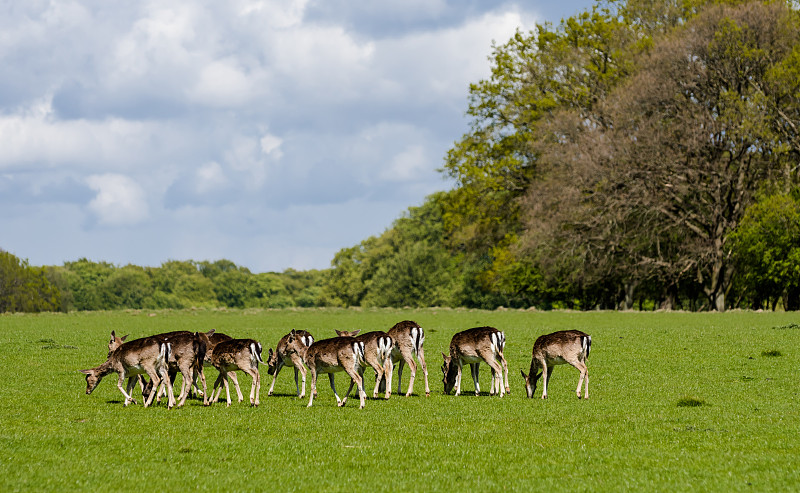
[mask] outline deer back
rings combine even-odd
[[[566,330],[540,336],[535,341],[532,352],[533,359],[542,362],[563,362],[568,358],[579,355],[584,359],[587,357],[591,346],[591,338],[586,333],[576,330]]]
[[[232,339],[221,342],[215,346],[211,359],[212,364],[218,368],[231,368],[236,367],[240,368],[255,367],[259,363],[263,363],[261,356],[261,345],[258,341],[251,339]]]
[[[333,338],[316,341],[310,346],[306,352],[306,362],[309,366],[313,364],[317,367],[337,367],[342,366],[363,360],[364,356],[364,343],[356,340],[352,337],[337,337]]]
[[[392,328],[387,331],[387,335],[391,337],[396,347],[405,349],[414,353],[418,353],[424,342],[424,331],[418,323],[409,320],[405,320],[395,324]]]
[[[504,333],[495,328],[486,326],[474,328],[463,331],[456,334],[452,337],[449,349],[451,357],[458,357],[479,358],[488,351],[494,354],[502,353],[505,345],[505,338]]]

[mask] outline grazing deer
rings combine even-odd
[[[305,347],[297,337],[291,342],[302,357],[311,374],[311,389],[309,402],[307,407],[311,407],[317,392],[316,384],[318,375],[326,372],[329,376],[330,384],[336,398],[338,407],[344,406],[346,401],[339,398],[335,387],[334,372],[345,371],[350,378],[356,383],[358,389],[361,409],[365,408],[366,395],[363,388],[363,380],[358,372],[364,360],[365,351],[363,342],[357,341],[350,337],[338,337],[314,342],[310,347]]]
[[[200,334],[187,331],[175,331],[173,332],[159,334],[152,336],[164,342],[169,342],[171,346],[171,354],[168,360],[169,381],[172,385],[178,372],[182,375],[182,385],[178,400],[178,407],[183,406],[191,388],[195,385],[196,376],[199,374],[203,388],[204,404],[207,405],[206,390],[206,380],[202,368],[207,346]],[[108,347],[110,353],[122,344],[127,335],[120,338],[116,337],[114,331],[111,332],[112,337]],[[146,399],[153,388],[152,383],[144,385],[139,374],[143,395]],[[164,382],[161,387],[157,387],[156,400],[159,401]]]
[[[591,346],[591,336],[577,330],[568,330],[560,331],[538,337],[533,345],[531,365],[528,376],[521,370],[522,375],[525,381],[527,397],[533,398],[538,380],[544,375],[542,400],[547,398],[547,389],[554,365],[569,364],[579,370],[580,376],[576,392],[579,400],[581,396],[581,389],[584,379],[586,383],[584,398],[589,399],[588,385],[589,383],[587,361]]]
[[[387,382],[385,392],[385,399],[389,399],[391,394],[391,388],[393,368],[391,355],[394,347],[394,343],[392,339],[387,333],[380,331],[375,331],[359,335],[360,330],[350,331],[341,331],[337,330],[336,333],[341,337],[352,337],[357,341],[364,343],[364,363],[359,368],[359,375],[363,378],[365,364],[371,366],[375,372],[376,378],[375,387],[373,393],[373,399],[378,397],[380,383],[384,377],[387,378]],[[347,399],[353,387],[354,383],[351,379],[351,383],[343,400]]]
[[[205,343],[207,348],[203,366],[208,366],[213,367],[211,360],[214,349],[219,343],[233,339],[231,336],[215,331],[215,329],[211,329],[210,331],[203,333],[199,333],[201,340]],[[237,376],[235,371],[232,371],[227,374],[233,383],[239,402],[243,402],[243,395],[239,385]]]
[[[306,389],[306,368],[300,355],[294,345],[289,344],[290,339],[299,338],[303,345],[309,346],[314,342],[314,338],[308,331],[302,330],[299,331],[294,330],[280,339],[274,351],[270,348],[268,362],[268,374],[272,375],[273,379],[268,392],[268,396],[272,396],[277,375],[284,366],[291,366],[294,370],[294,377],[297,389],[297,396],[302,399],[305,395]],[[302,377],[302,393],[298,381],[298,372]]]
[[[480,391],[479,382],[479,365],[482,360],[489,365],[492,370],[492,383],[489,394],[494,395],[495,389],[501,398],[509,392],[507,363],[503,354],[505,342],[505,337],[504,333],[492,327],[479,327],[459,332],[453,336],[450,345],[450,356],[442,353],[444,363],[442,367],[444,391],[447,395],[455,386],[455,396],[460,395],[461,387],[462,365],[467,362],[470,366],[475,388],[475,395],[479,395]]]
[[[264,364],[261,356],[262,348],[260,343],[252,339],[233,339],[221,342],[215,346],[211,359],[212,365],[219,371],[219,375],[215,382],[212,392],[217,391],[210,403],[216,403],[222,390],[221,385],[224,381],[228,407],[231,403],[228,379],[229,372],[241,370],[251,376],[252,380],[250,396],[251,406],[259,406],[260,382],[260,374],[258,368],[259,363]]]
[[[136,381],[131,377],[145,372],[156,386],[163,382],[167,387],[169,397],[168,402],[168,408],[173,408],[175,401],[168,375],[168,361],[171,351],[170,343],[165,342],[153,337],[148,337],[131,341],[123,344],[114,350],[105,363],[95,368],[80,371],[86,375],[87,386],[86,394],[90,394],[105,376],[115,372],[119,374],[118,387],[125,397],[124,405],[127,406],[130,402],[136,403],[135,399],[130,394]],[[144,406],[148,407],[151,403],[155,394],[151,393],[149,397],[144,400]],[[127,379],[127,392],[123,385]]]
[[[417,365],[413,358],[416,354],[417,359],[421,365],[425,381],[425,392],[426,396],[430,396],[430,392],[427,367],[425,362],[423,345],[425,336],[422,327],[415,322],[407,320],[398,323],[391,328],[387,333],[392,339],[394,344],[392,352],[392,364],[399,362],[398,369],[398,395],[401,394],[402,373],[404,365],[408,364],[411,374],[406,396],[410,396],[413,392],[414,383],[417,369]],[[385,384],[382,380],[381,387]]]

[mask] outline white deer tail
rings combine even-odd
[[[258,342],[251,342],[250,347],[251,354],[257,363],[264,364],[261,354],[262,352],[262,345]]]
[[[393,349],[394,344],[392,338],[388,336],[383,336],[378,339],[378,356],[380,362],[384,362],[390,356]]]
[[[586,335],[588,336],[582,337],[581,344],[581,350],[583,357],[584,361],[588,357],[590,352],[591,346],[591,336]]]
[[[159,354],[156,360],[156,366],[158,367],[162,366],[166,367],[170,358],[172,353],[171,346],[170,342],[161,342],[159,350]]]
[[[354,356],[358,364],[364,366],[365,364],[365,346],[363,342],[359,341],[358,342],[354,342],[352,347],[353,349]]]
[[[425,336],[422,327],[411,327],[411,337],[413,344],[413,350],[415,354],[419,354],[420,350],[423,345]]]
[[[505,345],[505,336],[504,332],[500,331],[496,331],[491,334],[491,344],[492,350],[495,355],[503,354]]]

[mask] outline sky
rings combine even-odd
[[[543,21],[555,22],[591,7],[593,0],[536,1],[430,0],[237,0],[215,1],[27,0],[0,3],[0,248],[37,265],[58,265],[81,258],[121,265],[158,266],[169,260],[230,260],[255,272],[329,268],[335,252],[383,232],[411,206],[420,206],[431,193],[453,187],[440,172],[447,151],[468,129],[468,84],[489,77],[492,43],[503,44],[519,29],[527,32]]]

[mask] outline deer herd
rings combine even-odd
[[[106,361],[98,367],[80,371],[86,375],[87,395],[95,389],[103,377],[112,373],[118,373],[118,387],[125,399],[123,404],[137,403],[132,394],[136,385],[140,385],[144,407],[160,401],[162,394],[167,395],[167,407],[182,406],[193,391],[207,406],[217,402],[224,385],[228,407],[231,403],[229,381],[233,383],[239,402],[244,400],[236,375],[239,370],[251,376],[250,404],[258,407],[261,383],[259,364],[263,364],[261,343],[252,339],[237,339],[211,330],[207,332],[175,331],[126,342],[127,336],[119,337],[112,330]],[[431,395],[423,346],[425,335],[423,328],[414,321],[401,321],[386,332],[336,331],[337,337],[317,340],[306,330],[293,330],[280,339],[274,351],[270,347],[266,363],[272,381],[267,395],[272,396],[278,374],[283,367],[293,367],[298,398],[306,396],[306,377],[309,372],[311,379],[308,407],[312,407],[317,391],[317,377],[327,373],[338,405],[343,407],[355,386],[361,408],[365,408],[364,370],[371,366],[376,376],[372,397],[377,398],[382,391],[386,400],[391,396],[393,368],[398,364],[397,391],[400,395],[403,367],[409,365],[410,379],[405,397],[413,393],[417,369],[421,368],[425,384],[425,396]],[[506,340],[504,332],[492,327],[477,327],[457,333],[450,340],[449,355],[443,352],[442,374],[445,395],[455,389],[455,395],[460,395],[463,365],[469,364],[476,396],[480,394],[479,366],[482,361],[493,371],[489,395],[509,393],[508,367],[504,354]],[[554,365],[570,364],[580,372],[576,393],[579,399],[585,381],[584,399],[588,399],[588,369],[586,363],[591,347],[591,336],[577,330],[564,330],[541,336],[534,342],[529,373],[522,371],[527,397],[534,397],[538,380],[542,379],[542,399],[546,399],[548,386]],[[334,374],[344,371],[350,379],[350,387],[341,399],[335,387]],[[204,366],[212,366],[219,372],[213,387],[208,389],[203,370]],[[183,376],[179,398],[174,397],[172,385],[178,372]]]

